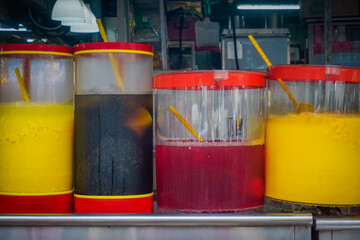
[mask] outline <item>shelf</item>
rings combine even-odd
[[[332,64],[337,65],[352,67],[360,67],[360,53],[332,53]],[[324,58],[324,54],[314,54],[314,59],[313,57],[314,63],[314,64],[323,65],[325,61]]]
[[[126,0],[127,2],[131,3],[134,9],[134,13],[138,21],[147,22],[152,26],[155,27],[155,31],[161,36],[149,35],[145,35],[137,35],[142,38],[133,37],[132,42],[139,43],[145,43],[153,45],[155,54],[159,53],[161,58],[162,66],[162,70],[167,70],[168,66],[167,57],[167,47],[166,43],[167,39],[166,32],[166,24],[165,5],[165,1],[161,0],[137,0],[129,1],[131,0]],[[146,38],[145,36],[150,36]]]
[[[331,22],[331,29],[325,29],[324,22],[322,21],[308,21],[308,38],[309,64],[321,65],[325,64],[325,56],[327,56],[327,64],[339,65],[343,66],[356,67],[360,67],[360,42],[358,37],[358,33],[360,29],[360,23],[359,18],[355,18],[350,21],[344,21],[347,19],[335,19],[333,18]],[[324,45],[325,39],[325,35],[331,35],[331,43]]]
[[[161,41],[160,37],[156,37],[158,38],[141,38],[137,39],[135,38],[134,37],[133,42],[138,43],[148,43],[157,42],[161,42]]]
[[[150,11],[154,10],[158,10],[159,8],[158,4],[158,0],[136,0],[135,3],[143,9],[150,10]]]

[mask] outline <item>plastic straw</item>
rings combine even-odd
[[[260,47],[256,41],[251,34],[247,36],[248,37],[261,56],[267,65],[268,67],[272,66],[272,65]],[[278,82],[279,82],[283,89],[287,94],[289,98],[292,102],[296,109],[298,106],[298,104],[286,86],[281,78],[277,78]]]
[[[125,89],[124,88],[123,82],[120,75],[116,61],[114,57],[113,53],[108,53],[113,70],[117,81],[117,83],[122,92],[124,92]],[[108,41],[103,25],[101,21],[101,19],[97,19],[96,21],[99,28],[100,33],[102,38],[104,42],[108,42]]]
[[[15,68],[14,70],[18,80],[19,86],[20,86],[23,98],[25,101],[26,102],[30,102],[29,96],[25,87],[24,81],[22,77],[21,76],[20,72],[18,68]]]
[[[185,120],[177,111],[174,107],[170,105],[169,108],[170,110],[180,121],[192,134],[196,139],[202,142],[205,142],[199,135]]]

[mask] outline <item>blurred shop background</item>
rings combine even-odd
[[[194,0],[190,1],[166,0],[18,0],[7,1],[2,0],[0,10],[0,43],[43,43],[67,45],[71,46],[78,43],[102,41],[96,25],[91,27],[95,18],[101,18],[110,41],[147,43],[153,45],[155,53],[153,65],[155,74],[164,71],[183,70],[230,69],[253,70],[266,70],[266,65],[248,39],[248,34],[252,34],[273,64],[338,64],[344,66],[360,66],[360,8],[358,0],[324,0],[260,0],[256,1],[242,0]],[[82,25],[63,20],[57,6],[65,2],[80,3],[90,11],[91,16],[83,9],[82,15],[89,20],[81,20]],[[67,15],[76,8],[62,9]]]

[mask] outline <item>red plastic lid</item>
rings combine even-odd
[[[112,42],[96,42],[92,43],[86,43],[78,44],[74,46],[74,53],[75,55],[83,53],[100,52],[108,50],[111,50],[108,52],[124,52],[135,53],[153,55],[153,47],[152,45],[136,43],[113,42]]]
[[[55,54],[59,53],[65,55],[72,55],[73,53],[73,48],[68,46],[57,45],[43,44],[2,44],[4,45],[0,45],[0,54],[51,54]]]
[[[58,194],[48,195],[10,195],[0,194],[0,213],[2,214],[6,213],[7,214],[58,214],[72,213],[73,209],[73,194],[71,190],[69,193]]]
[[[315,80],[330,81],[347,81],[360,82],[360,68],[350,67],[346,67],[331,65],[324,66],[314,65],[279,65],[277,66],[272,66],[268,68],[268,79],[275,80],[278,78],[280,78],[285,81],[311,81]]]
[[[154,88],[161,89],[183,87],[212,86],[246,86],[265,87],[266,83],[266,77],[265,73],[258,72],[242,71],[215,70],[213,71],[200,71],[182,72],[162,74],[155,76],[154,81]]]
[[[74,196],[74,212],[82,214],[111,214],[124,213],[131,214],[140,213],[144,214],[149,213],[153,213],[153,193],[151,194],[137,195],[133,195],[127,199],[127,195],[121,196],[103,196],[80,195],[76,194]]]

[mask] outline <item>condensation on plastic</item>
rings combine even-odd
[[[246,89],[239,87],[234,87],[230,90],[220,87],[220,91],[212,88],[204,87],[200,90],[188,86],[185,90],[173,90],[155,89],[156,107],[156,119],[157,141],[168,140],[195,140],[194,136],[180,122],[171,112],[168,108],[171,104],[180,114],[194,129],[204,140],[213,141],[245,141],[261,139],[259,144],[263,144],[264,130],[264,88]],[[220,71],[215,73],[215,78],[222,79],[226,79],[225,72]]]
[[[14,69],[18,68],[22,77],[28,85],[28,92],[31,102],[48,102],[67,103],[72,104],[73,94],[73,61],[72,57],[67,57],[39,54],[18,54],[16,55],[0,55],[0,102],[5,103],[14,102],[23,100],[21,90]],[[28,71],[28,75],[24,76],[24,71]],[[29,62],[26,65],[25,62]]]
[[[75,55],[75,76],[76,94],[84,95],[95,94],[145,94],[152,93],[152,73],[153,69],[152,60],[152,56],[143,54],[129,53],[112,53],[117,64],[117,67],[122,81],[124,85],[125,92],[121,92],[117,82],[108,52],[103,53],[91,53]]]
[[[316,108],[316,112],[329,112],[352,113],[356,113],[360,112],[360,83],[356,82],[344,81],[329,80],[323,81],[321,80],[305,82],[307,81],[299,81],[288,79],[288,81],[283,81],[295,99],[299,103],[308,103],[314,105]],[[268,82],[269,93],[268,91],[268,113],[273,114],[282,115],[294,112],[294,106],[285,92],[282,88],[277,80],[270,79]],[[337,75],[340,76],[340,72],[341,66],[335,66],[331,65],[324,68],[327,80],[331,76]]]

